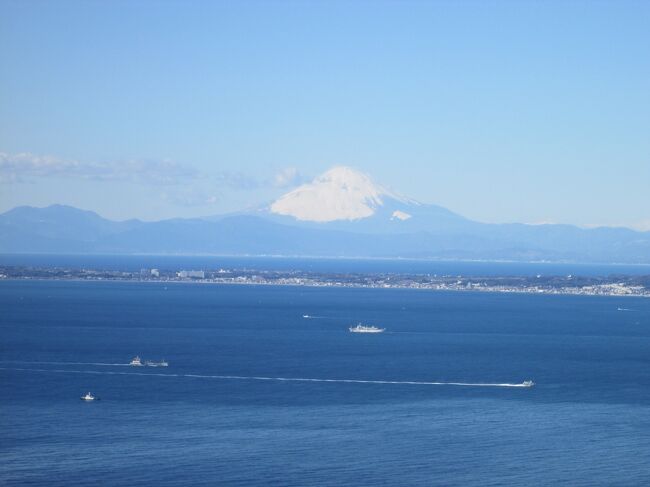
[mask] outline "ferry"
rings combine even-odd
[[[357,326],[348,328],[350,329],[348,330],[353,333],[381,333],[385,331],[385,328],[380,328],[373,326],[366,326],[359,323]]]
[[[531,380],[525,380],[527,381],[523,381],[522,386],[527,387],[531,387],[535,385],[535,383]]]
[[[143,366],[143,364],[139,356],[135,356],[130,362],[129,365],[134,366]]]
[[[80,397],[81,400],[88,401],[92,401],[96,400],[95,396],[94,396],[89,392],[87,392],[84,396]]]
[[[158,362],[150,361],[146,361],[145,364],[146,366],[153,367],[166,367],[169,365],[167,361],[163,360]]]

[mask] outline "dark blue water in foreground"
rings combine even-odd
[[[165,284],[0,281],[0,485],[422,485],[648,485],[650,481],[650,299],[565,296],[543,296],[379,290]],[[533,388],[342,382],[311,382],[222,378],[231,375],[247,377],[459,382],[491,384],[536,380]],[[350,334],[346,327],[358,320],[387,327],[387,332],[379,335]],[[122,365],[138,353],[145,359],[168,359],[168,368],[136,368]],[[83,403],[78,397],[89,390],[102,398],[98,403]]]

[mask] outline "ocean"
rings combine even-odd
[[[116,255],[104,254],[73,255],[39,254],[0,254],[0,265],[44,267],[62,267],[66,268],[135,271],[145,268],[157,268],[163,270],[199,269],[206,270],[216,270],[221,268],[287,271],[292,270],[321,273],[386,273],[479,276],[518,276],[531,277],[540,274],[546,276],[563,276],[570,275],[592,277],[606,277],[616,275],[650,275],[650,264],[599,264],[532,262],[452,261],[417,259],[364,259],[332,258],[225,256]]]
[[[367,486],[650,485],[650,300],[642,298],[503,294],[402,290],[213,285],[183,283],[0,281],[0,485],[85,485],[164,486],[189,485]],[[387,328],[382,334],[352,334],[347,329],[358,322]],[[134,367],[126,365],[137,354],[145,360],[167,360],[169,367]],[[78,398],[89,391],[102,400],[87,403]],[[514,387],[526,380],[536,381],[534,388]]]

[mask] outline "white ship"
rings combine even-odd
[[[380,333],[385,331],[385,328],[380,328],[373,326],[366,326],[359,323],[357,326],[348,328],[350,329],[348,330],[353,333]]]
[[[85,396],[80,397],[81,400],[88,401],[94,401],[96,398],[89,392],[87,392]]]
[[[523,381],[522,386],[527,387],[531,387],[535,385],[535,383],[531,380],[525,380],[527,381]]]
[[[134,366],[143,366],[143,364],[139,356],[135,356],[130,362],[129,365]]]
[[[146,366],[153,367],[166,367],[169,365],[167,361],[163,360],[161,361],[156,362],[152,361],[146,361],[145,364]]]

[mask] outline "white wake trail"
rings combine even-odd
[[[77,374],[106,375],[126,375],[143,376],[166,377],[182,377],[182,374],[173,374],[151,373],[129,372],[107,371],[83,370],[55,369],[18,368],[0,367],[0,370],[13,371],[48,373]]]
[[[248,380],[271,381],[285,381],[308,382],[339,383],[381,384],[404,385],[425,385],[481,387],[530,387],[523,383],[475,383],[453,382],[406,381],[384,380],[345,379],[304,378],[269,377],[261,376],[236,376],[214,375],[206,375],[184,374],[183,377],[208,378],[231,380]]]
[[[292,382],[346,383],[359,384],[409,385],[424,386],[451,386],[474,387],[528,388],[532,386],[525,383],[480,383],[458,382],[411,381],[381,380],[347,379],[305,378],[258,376],[214,375],[154,373],[128,372],[104,371],[85,371],[75,370],[51,369],[14,368],[0,367],[0,370],[23,371],[27,372],[56,373],[91,374],[100,375],[125,375],[146,376],[179,378],[177,377],[204,379],[227,380],[271,381]]]
[[[63,362],[41,361],[0,361],[0,363],[30,364],[53,365],[83,365],[106,366],[130,366],[130,363],[107,363],[85,362]]]

